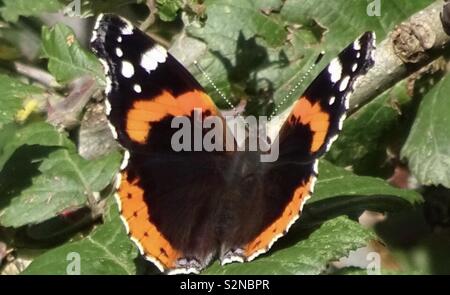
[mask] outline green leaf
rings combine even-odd
[[[5,139],[0,142],[0,170],[2,170],[5,164],[16,150],[23,145],[37,145],[51,147],[64,147],[71,151],[75,150],[74,144],[67,138],[67,134],[63,132],[59,132],[54,126],[44,122],[36,122],[20,127],[15,124],[9,124],[2,129],[0,129],[0,139]]]
[[[397,132],[403,108],[407,104],[411,102],[411,98],[407,93],[407,88],[405,83],[400,83],[394,87],[388,90],[369,103],[345,120],[343,129],[337,140],[332,146],[331,150],[326,155],[326,159],[339,166],[346,167],[350,166],[355,173],[360,174],[369,175],[384,174],[383,168],[387,168],[388,157],[387,150]]]
[[[0,74],[0,103],[1,107],[0,112],[0,130],[3,125],[14,121],[16,113],[22,108],[24,100],[31,99],[37,95],[43,94],[44,90],[34,86],[23,83],[16,79],[10,77],[6,75]]]
[[[407,159],[412,172],[423,185],[443,185],[450,188],[450,131],[449,133],[450,119],[449,115],[450,109],[450,75],[447,75],[444,79],[440,80],[423,98],[418,111],[416,118],[406,142],[401,151],[401,157]]]
[[[86,160],[82,158],[75,152],[71,152],[66,149],[59,149],[50,153],[50,154],[39,166],[39,174],[33,178],[31,186],[12,196],[10,202],[7,207],[0,211],[0,225],[11,227],[18,227],[27,224],[41,222],[55,216],[65,209],[82,206],[87,204],[88,195],[99,194],[111,181],[117,172],[120,162],[121,157],[119,153],[115,152],[96,160]]]
[[[257,0],[242,1],[222,0],[207,0],[206,2],[208,19],[205,26],[200,28],[191,27],[189,31],[192,34],[206,41],[211,47],[212,51],[221,51],[224,56],[229,56],[225,53],[234,51],[240,32],[246,38],[252,37],[256,35],[261,37],[271,46],[281,46],[285,40],[287,34],[282,23],[275,19],[267,16],[259,11],[260,5]],[[223,19],[227,19],[225,30]],[[207,42],[213,40],[217,42]]]
[[[365,196],[376,195],[388,195],[400,197],[409,203],[414,204],[421,201],[422,199],[420,195],[414,191],[397,188],[390,186],[384,179],[366,176],[358,176],[343,168],[337,167],[326,161],[320,161],[319,170],[320,175],[317,181],[317,188],[314,194],[314,201],[324,200],[325,199],[336,196],[356,196],[361,195]]]
[[[358,176],[349,171],[333,165],[325,160],[321,160],[319,167],[319,175],[315,190],[311,200],[307,202],[305,209],[302,216],[305,223],[312,222],[316,223],[337,216],[344,214],[351,214],[355,212],[360,212],[364,210],[371,210],[384,212],[387,211],[395,212],[404,209],[410,209],[416,204],[422,202],[422,196],[418,193],[414,191],[401,189],[392,187],[383,179],[365,176]]]
[[[91,53],[82,48],[76,39],[72,29],[62,24],[57,24],[51,28],[43,27],[42,32],[42,49],[44,57],[49,59],[48,68],[58,81],[63,83],[67,83],[74,79],[85,75],[89,75],[95,78],[98,82],[103,84],[104,80],[104,74],[100,63],[96,57]]]
[[[183,1],[181,0],[157,0],[156,2],[158,10],[159,17],[164,21],[169,22],[167,21],[172,21],[177,17],[177,13],[183,6]]]
[[[54,127],[44,122],[37,122],[20,127],[14,124],[9,124],[0,130],[0,209],[0,223],[7,226],[20,226],[24,224],[38,222],[51,218],[64,209],[85,204],[87,195],[102,191],[110,182],[117,170],[120,160],[120,154],[114,153],[93,161],[84,160],[77,153],[74,144],[67,138],[67,134],[59,131]]]
[[[36,258],[23,273],[27,275],[40,274],[57,274],[62,275],[70,273],[75,270],[73,257],[80,257],[80,274],[86,275],[90,274],[92,275],[113,274],[117,275],[128,274],[136,274],[136,267],[133,261],[137,255],[137,250],[128,237],[121,221],[119,215],[116,205],[111,205],[110,210],[102,225],[98,226],[92,233],[82,240],[68,243],[57,248],[51,250]]]
[[[278,11],[282,6],[283,5],[283,1],[281,0],[260,0],[255,4],[259,5],[257,7],[262,10],[264,10],[265,13],[274,11]]]
[[[312,20],[319,24],[327,30],[324,40],[327,48],[333,48],[345,46],[347,41],[367,30],[374,30],[381,41],[391,29],[398,23],[406,19],[414,13],[434,2],[434,0],[424,0],[410,1],[406,0],[388,1],[381,1],[381,9],[382,17],[372,16],[368,16],[367,12],[367,8],[371,1],[361,0],[351,1],[343,0],[327,1],[305,0],[287,0],[282,9],[281,14],[287,21],[308,26]]]
[[[207,269],[203,274],[250,274],[254,275],[273,274],[320,274],[324,272],[329,262],[348,255],[351,251],[366,245],[368,241],[374,237],[373,233],[368,230],[363,228],[357,223],[345,217],[339,217],[326,222],[306,239],[299,241],[290,247],[269,252],[268,254],[258,258],[249,263],[243,264],[234,263],[223,267],[216,263]]]
[[[389,185],[385,180],[378,178],[356,175],[351,172],[339,167],[337,167],[322,159],[319,166],[319,176],[316,189],[313,196],[314,202],[337,196],[352,196],[362,195],[366,196],[377,195],[382,195],[395,196],[401,198],[411,204],[414,204],[421,201],[422,199],[420,195],[414,191],[396,188]]]
[[[3,0],[4,6],[0,8],[0,12],[4,20],[11,22],[16,22],[19,16],[33,16],[38,15],[45,12],[56,12],[64,6],[57,0],[38,0],[40,1],[32,0]]]

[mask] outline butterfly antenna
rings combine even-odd
[[[303,75],[299,81],[296,84],[287,94],[282,100],[275,108],[272,113],[269,117],[269,121],[277,114],[283,104],[295,93],[298,88],[310,74],[313,69],[319,64],[323,57],[325,53],[324,51],[321,51],[314,62]]]
[[[212,86],[215,91],[216,92],[217,92],[222,99],[227,103],[230,108],[232,108],[233,112],[235,112],[236,108],[231,102],[225,95],[216,85],[212,80],[208,74],[206,72],[201,66],[196,59],[195,61],[194,59],[194,64],[203,75],[206,79]]]
[[[232,113],[237,114],[236,107],[236,106],[231,103],[231,102],[220,89],[219,89],[206,72],[200,65],[197,60],[194,60],[194,64],[207,80],[212,86],[214,89],[219,95],[228,105],[232,110]],[[249,127],[243,117],[244,116],[238,116],[238,117],[241,121],[243,124],[245,130],[248,131]]]

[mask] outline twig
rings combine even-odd
[[[14,62],[14,65],[17,72],[36,81],[41,84],[48,88],[57,88],[62,86],[57,83],[57,82],[53,76],[49,73],[41,69],[28,65],[24,64],[20,62]]]
[[[61,126],[67,129],[70,129],[74,127],[79,123],[78,119],[79,115],[89,100],[98,89],[98,85],[92,77],[88,76],[83,76],[73,81],[70,86],[70,92],[68,96],[61,100],[55,103],[49,102],[47,113],[47,121],[56,126]]]
[[[147,7],[148,7],[150,12],[148,16],[140,26],[140,30],[145,31],[155,22],[156,13],[157,11],[157,7],[155,1],[156,0],[147,0],[146,3]]]
[[[148,16],[142,23],[139,27],[139,29],[143,31],[158,43],[162,45],[167,48],[169,48],[171,44],[166,40],[155,34],[151,32],[146,32],[149,27],[154,24],[154,23],[156,19],[156,15],[158,11],[155,0],[147,0],[146,4],[150,11],[150,13]]]
[[[366,103],[425,65],[430,63],[443,54],[450,41],[450,36],[446,34],[440,16],[445,3],[443,0],[438,0],[421,11],[413,15],[406,21],[399,25],[389,34],[387,38],[378,45],[375,54],[375,65],[369,72],[358,80],[353,94],[350,100],[350,108],[354,111],[360,106]]]

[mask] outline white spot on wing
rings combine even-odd
[[[131,78],[134,74],[134,68],[132,64],[130,62],[126,61],[122,61],[122,65],[121,70],[122,75],[127,78]]]
[[[99,59],[99,60],[101,63],[104,69],[105,74],[107,75],[109,72],[109,67],[107,63],[104,59],[100,58]]]
[[[122,176],[119,172],[116,176],[115,183],[115,188],[118,189],[119,189],[121,184]]]
[[[301,204],[300,208],[300,212],[304,211],[303,210],[303,208],[305,204],[311,197],[311,195],[306,195],[308,196],[305,196]],[[313,178],[315,179],[314,181],[317,179]]]
[[[312,194],[314,191],[315,186],[317,179],[316,177],[312,177],[311,180],[309,189]]]
[[[133,87],[134,91],[137,93],[141,93],[142,91],[142,89],[140,85],[139,84],[135,84]]]
[[[92,33],[91,40],[90,38],[90,43],[94,42],[97,38],[97,32],[95,29]]]
[[[190,268],[178,268],[171,270],[168,271],[167,274],[170,275],[189,274],[199,274],[200,271],[197,269],[192,267]]]
[[[316,175],[318,174],[318,160],[316,160],[313,165],[313,170]]]
[[[105,101],[105,109],[106,115],[108,115],[109,116],[111,112],[111,105],[109,101],[108,100],[107,98]]]
[[[335,100],[335,96],[332,96],[329,101],[329,105],[330,105],[334,104]]]
[[[342,92],[346,90],[351,77],[347,76],[346,77],[342,79],[340,83],[339,90],[340,91]]]
[[[357,70],[358,66],[357,62],[356,64],[355,62],[352,67],[352,72],[355,72]]]
[[[117,131],[116,130],[114,126],[109,122],[108,121],[108,125],[114,138],[117,139],[118,137]]]
[[[117,192],[116,194],[115,192],[114,197],[118,206],[119,213],[120,212],[122,211],[122,203],[120,197],[120,196]]]
[[[121,18],[123,22],[124,21],[125,22],[125,26],[121,28],[121,33],[124,35],[129,35],[133,34],[133,30],[134,28],[132,24],[133,23],[131,23],[127,20],[123,18]]]
[[[371,58],[374,62],[375,58],[375,54],[376,50],[372,50],[371,53]]]
[[[100,22],[103,18],[104,16],[104,14],[103,13],[99,14],[99,15],[96,20],[96,22],[94,26],[94,30],[97,30],[99,28]]]
[[[97,39],[97,31],[100,25],[100,22],[103,17],[103,14],[100,14],[97,18],[95,23],[91,39],[91,43]]]
[[[140,64],[146,71],[150,73],[151,71],[155,70],[158,64],[158,63],[162,63],[166,61],[167,56],[167,52],[166,49],[159,45],[156,45],[150,49],[143,54],[141,60]]]
[[[359,39],[357,40],[353,43],[353,48],[357,51],[361,50],[361,44]]]
[[[121,29],[121,33],[124,35],[129,35],[133,34],[133,27],[125,26],[125,27]]]
[[[343,126],[343,123],[346,117],[345,113],[340,119],[339,122],[338,129],[341,130],[342,130]]]
[[[330,73],[332,82],[335,83],[340,80],[342,73],[342,66],[338,58],[334,58],[330,63],[328,67],[328,72]]]
[[[127,167],[130,156],[130,155],[129,151],[125,151],[123,160],[120,166],[120,170],[122,170],[126,168]]]
[[[227,264],[229,264],[235,262],[243,263],[244,261],[245,260],[241,257],[236,255],[237,256],[234,256],[228,257],[224,259],[219,263],[223,266]]]
[[[350,109],[349,108],[349,98],[351,93],[350,93],[346,95],[344,99],[344,105],[346,110]]]
[[[108,76],[110,75],[106,75],[106,81],[105,94],[108,95],[112,90],[112,81],[110,77]]]
[[[326,148],[326,151],[330,151],[329,150],[334,142],[335,142],[338,137],[339,136],[335,135],[334,136],[330,138]]]
[[[116,49],[116,54],[118,57],[122,57],[123,55],[123,54],[122,50],[118,47]]]
[[[139,241],[139,240],[132,236],[131,238],[130,236],[130,240],[132,240],[135,244],[139,250],[140,254],[143,255],[145,253],[142,245]]]
[[[119,43],[123,42],[122,41],[122,37],[120,36],[118,36],[117,41]]]
[[[106,83],[105,92],[107,96],[111,91],[112,89],[112,82],[110,76],[110,72],[109,67],[107,63],[104,59],[99,58],[99,60],[101,63],[104,69],[104,71],[106,78]]]

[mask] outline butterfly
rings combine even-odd
[[[286,234],[289,228],[299,217],[305,203],[312,193],[317,176],[318,158],[326,152],[342,128],[352,88],[357,77],[366,73],[374,63],[375,36],[374,32],[366,32],[348,46],[321,71],[301,96],[296,99],[271,142],[277,142],[279,153],[276,161],[266,162],[260,161],[261,152],[219,150],[211,151],[175,151],[171,141],[176,131],[172,126],[173,118],[184,117],[192,122],[196,120],[194,110],[201,110],[200,118],[224,118],[210,97],[189,71],[164,48],[125,19],[110,13],[98,16],[91,40],[91,47],[104,66],[107,79],[106,92],[106,112],[113,135],[125,151],[117,182],[117,200],[123,222],[130,237],[135,243],[144,257],[165,273],[198,273],[218,257],[222,264],[250,261],[269,250],[276,240]]]

